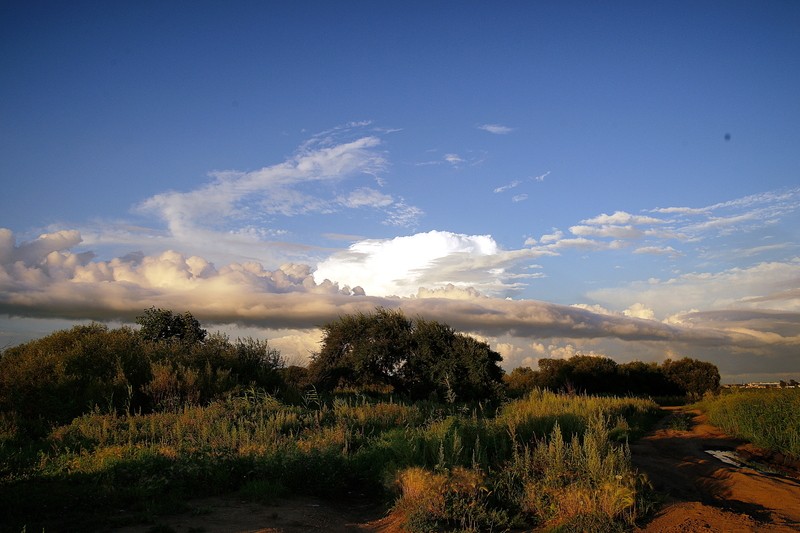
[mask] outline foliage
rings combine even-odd
[[[706,396],[698,405],[708,416],[712,423],[719,426],[729,433],[752,442],[758,446],[776,451],[800,460],[800,389],[777,389],[775,390],[748,390],[731,392],[714,397]]]
[[[278,370],[284,366],[282,356],[265,341],[248,338],[231,342],[225,335],[213,334],[203,342],[150,341],[129,327],[111,329],[98,323],[52,333],[45,337],[4,350],[0,356],[0,410],[6,423],[32,435],[43,435],[54,425],[69,423],[73,418],[98,410],[109,413],[147,412],[178,409],[187,404],[206,404],[231,392],[254,386],[273,391],[281,390],[282,384]]]
[[[700,389],[712,369],[691,361],[671,366],[669,378],[657,364],[617,364],[602,358],[579,357],[568,360],[543,360],[539,372],[522,368],[503,378],[499,355],[486,345],[443,324],[380,309],[373,314],[348,315],[325,326],[323,348],[309,369],[285,366],[281,355],[266,342],[250,339],[231,341],[224,334],[150,337],[129,328],[110,329],[96,324],[74,327],[0,353],[0,501],[6,502],[8,530],[34,529],[105,530],[178,508],[186,498],[237,491],[245,499],[267,502],[284,495],[306,494],[334,498],[353,489],[383,498],[397,490],[396,508],[411,531],[485,531],[497,529],[545,527],[568,531],[614,531],[628,529],[647,503],[647,484],[631,467],[627,443],[650,425],[659,409],[651,399],[575,394],[601,383],[610,388],[624,386],[626,376],[649,376],[650,382]],[[502,380],[518,399],[498,405]],[[570,389],[567,395],[549,390]]]
[[[563,523],[584,523],[598,515],[614,524],[626,524],[637,515],[644,488],[629,468],[626,445],[615,443],[611,434],[624,423],[636,428],[643,413],[657,410],[648,400],[559,395],[547,392],[506,404],[501,411],[419,401],[412,404],[372,400],[366,395],[335,396],[333,401],[294,407],[259,389],[247,389],[204,405],[186,405],[171,411],[140,414],[91,412],[53,430],[44,440],[24,444],[0,442],[0,500],[8,502],[8,528],[94,530],[122,525],[121,517],[136,521],[173,509],[185,498],[236,491],[249,500],[268,501],[280,495],[305,494],[333,498],[352,489],[382,497],[399,488],[398,509],[404,509],[412,527],[419,531],[436,527],[475,531]],[[593,501],[589,515],[553,506],[569,496],[575,501]],[[566,454],[563,465],[543,458],[551,443]],[[587,475],[579,494],[566,493]],[[418,510],[432,507],[437,512],[428,515]],[[564,442],[554,440],[556,426]],[[126,513],[101,511],[127,509]]]
[[[502,392],[501,382],[504,371],[499,367],[500,355],[489,348],[487,344],[456,332],[447,325],[419,318],[412,320],[405,317],[402,311],[379,308],[372,314],[359,313],[346,315],[323,326],[322,348],[313,358],[309,371],[312,380],[323,390],[332,390],[339,386],[348,386],[357,388],[383,386],[414,399],[432,398],[449,401],[475,401],[498,398]]]
[[[683,358],[679,360],[667,360],[661,365],[661,370],[670,382],[675,383],[684,394],[693,399],[698,399],[708,392],[715,393],[719,391],[720,383],[720,376],[717,367],[711,363],[689,358]]]
[[[143,348],[140,338],[128,328],[109,331],[107,327],[97,324],[76,326],[69,330],[59,331],[45,337],[5,350],[0,358],[0,410],[16,418],[20,424],[35,432],[46,431],[50,423],[67,423],[73,418],[98,406],[108,410],[124,410],[134,401],[134,390],[138,393],[151,378],[150,364],[140,356]]]
[[[201,327],[199,321],[188,311],[183,314],[176,314],[169,310],[151,307],[141,315],[136,317],[135,322],[141,326],[140,333],[143,338],[152,341],[158,341],[177,340],[191,344],[204,341],[207,331]]]
[[[707,392],[716,393],[719,389],[720,377],[717,367],[710,363],[688,358],[666,361],[661,365],[636,361],[619,365],[609,358],[579,355],[566,359],[540,359],[538,372],[526,367],[517,369],[506,380],[506,385],[512,394],[516,395],[538,388],[551,390],[594,394],[647,395],[654,397],[681,396],[697,399]]]
[[[534,370],[529,367],[518,367],[513,369],[510,373],[503,376],[503,381],[509,396],[513,398],[520,398],[526,393],[534,390],[537,386],[536,382],[537,376]]]

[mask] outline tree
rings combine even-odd
[[[559,359],[543,358],[538,361],[539,370],[538,375],[538,386],[544,389],[548,389],[553,391],[557,391],[565,388],[570,378],[570,369],[567,360],[563,359]]]
[[[717,393],[720,386],[720,376],[717,366],[711,363],[685,357],[679,360],[668,360],[663,363],[661,368],[666,378],[680,389],[682,393],[693,399],[697,399],[707,392]]]
[[[521,397],[526,393],[532,391],[537,385],[538,373],[528,366],[514,368],[511,372],[503,377],[504,383],[510,396],[516,398]]]
[[[594,394],[601,393],[616,393],[618,388],[617,383],[618,379],[616,362],[607,357],[583,355],[576,355],[568,360],[570,371],[570,381],[577,392]]]
[[[323,326],[323,340],[320,352],[313,356],[309,371],[311,380],[323,390],[331,390],[340,385],[362,387],[387,387],[396,392],[415,398],[426,398],[434,396],[440,399],[466,401],[499,397],[503,370],[497,364],[502,358],[486,344],[456,332],[448,325],[420,318],[409,320],[401,311],[378,308],[374,313],[358,313],[344,316]]]
[[[656,362],[645,363],[640,361],[633,361],[619,365],[617,369],[620,383],[619,394],[625,394],[659,396],[670,396],[682,394],[675,383],[668,381],[662,370]]]
[[[156,341],[171,340],[179,340],[189,344],[201,343],[206,337],[207,331],[201,328],[198,320],[188,311],[183,314],[175,314],[170,310],[152,307],[144,311],[144,314],[136,317],[135,322],[141,326],[140,333],[146,340]]]
[[[361,312],[342,316],[337,320],[322,326],[323,336],[321,351],[314,355],[309,369],[311,380],[324,390],[330,390],[340,385],[345,385],[361,387],[380,385],[388,385],[398,389],[404,389],[400,369],[410,350],[412,323],[401,312],[378,308],[374,314],[365,314]]]

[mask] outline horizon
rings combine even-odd
[[[506,372],[546,357],[607,356],[619,363],[689,357],[717,364],[724,384],[800,379],[800,69],[800,5],[794,2],[681,2],[670,6],[513,3],[499,7],[468,3],[234,4],[230,6],[99,6],[79,2],[69,5],[6,5],[0,9],[0,58],[7,80],[0,88],[0,178],[0,349],[88,320],[127,325],[148,306],[192,312],[208,330],[266,339],[292,362],[303,362],[319,347],[319,326],[346,313],[383,307],[440,321],[486,342],[503,356]]]

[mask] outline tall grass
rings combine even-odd
[[[776,390],[754,390],[736,391],[718,396],[706,398],[697,405],[708,415],[712,423],[719,426],[729,433],[752,442],[761,447],[778,451],[800,460],[800,389],[778,389]]]
[[[643,400],[560,395],[538,391],[497,411],[421,402],[410,404],[352,395],[301,406],[289,406],[262,392],[253,390],[202,406],[186,406],[169,412],[127,415],[94,411],[52,431],[45,441],[22,443],[10,438],[0,440],[0,501],[6,502],[8,518],[0,529],[53,529],[54,525],[73,530],[103,529],[121,523],[114,513],[98,513],[98,509],[128,509],[137,521],[178,508],[187,497],[238,491],[245,497],[262,501],[282,495],[309,494],[335,498],[356,491],[387,497],[397,494],[397,509],[405,515],[410,530],[448,529],[479,531],[536,524],[550,524],[577,529],[602,523],[611,529],[632,523],[639,511],[643,485],[631,467],[624,436],[640,427],[646,415],[657,410],[656,404]]]

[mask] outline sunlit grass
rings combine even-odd
[[[705,399],[697,405],[708,415],[711,422],[719,426],[729,433],[752,442],[758,446],[778,451],[800,460],[800,389],[778,389],[774,390],[752,390],[736,391]]]
[[[631,468],[625,438],[643,427],[647,415],[657,411],[657,405],[647,400],[558,395],[541,391],[503,406],[498,412],[483,406],[453,406],[422,402],[411,404],[351,395],[302,407],[286,405],[267,394],[251,391],[203,406],[188,406],[169,412],[127,415],[96,412],[82,416],[56,429],[43,441],[20,444],[9,438],[0,443],[2,466],[0,497],[13,501],[9,525],[31,529],[52,528],[56,518],[74,529],[103,529],[125,520],[140,519],[178,508],[185,498],[237,491],[251,501],[271,501],[278,496],[304,494],[335,498],[354,490],[388,498],[397,490],[397,509],[405,513],[412,531],[434,527],[476,531],[534,524],[575,525],[607,521],[611,529],[631,524],[637,515],[644,485]],[[76,495],[69,516],[41,508],[36,497],[39,491],[62,494],[70,490]],[[133,509],[124,519],[96,512],[103,509]]]

